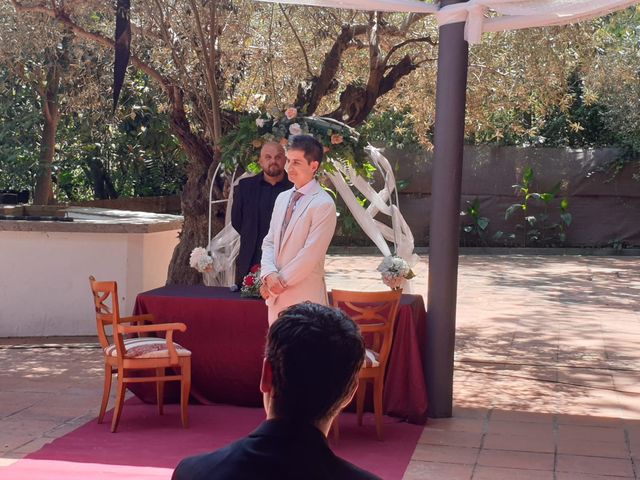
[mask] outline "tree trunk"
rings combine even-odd
[[[188,178],[181,196],[181,204],[184,221],[182,229],[179,235],[179,242],[174,250],[168,271],[167,284],[178,284],[193,285],[202,283],[202,275],[194,269],[189,266],[189,259],[191,251],[196,247],[207,247],[209,242],[208,235],[208,219],[209,179],[211,172],[203,167],[197,168],[193,159],[188,174]],[[220,230],[224,224],[225,207],[218,204],[212,214],[212,233]]]
[[[410,56],[406,55],[403,59],[389,69],[389,71],[386,75],[382,75],[385,66],[379,67],[378,71],[370,70],[370,77],[367,88],[357,83],[348,84],[340,96],[338,108],[325,116],[341,121],[351,126],[359,126],[364,122],[372,111],[376,103],[378,98],[382,96],[394,88],[401,79],[408,75],[416,69],[418,65],[414,63]]]
[[[67,31],[62,39],[60,52],[56,47],[45,49],[46,81],[44,86],[40,80],[37,90],[42,100],[42,109],[44,122],[34,196],[34,204],[46,205],[54,203],[52,175],[52,168],[55,152],[55,144],[57,129],[60,117],[58,97],[63,69],[68,68],[68,56],[73,34]]]
[[[37,176],[34,195],[34,204],[41,205],[46,205],[54,203],[52,180],[52,165],[53,161],[58,120],[57,105],[54,107],[50,105],[49,110],[55,109],[56,113],[52,116],[45,113]]]
[[[180,240],[174,251],[168,270],[167,284],[183,284],[190,285],[202,283],[202,275],[188,265],[191,251],[196,247],[207,247],[210,239],[207,238],[208,232],[209,188],[215,168],[219,162],[219,151],[215,151],[207,142],[204,136],[198,136],[193,133],[185,113],[182,91],[177,87],[172,87],[168,92],[172,104],[171,117],[171,130],[179,140],[183,149],[187,154],[190,160],[187,170],[187,181],[181,194],[181,206],[184,219],[183,228],[179,235]],[[224,223],[224,207],[218,204],[212,216],[213,227],[211,232],[218,232]],[[223,198],[222,190],[214,184],[214,200]]]
[[[88,158],[85,163],[88,166],[83,170],[92,183],[95,197],[99,199],[115,199],[119,196],[108,173],[105,169],[103,164],[98,158]]]

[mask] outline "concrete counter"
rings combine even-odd
[[[74,219],[70,222],[52,221],[0,220],[0,337],[68,335],[92,335],[96,333],[95,318],[88,282],[89,274],[100,280],[117,280],[121,315],[130,315],[136,296],[139,292],[165,285],[168,267],[174,249],[178,242],[178,233],[182,225],[182,216],[77,207],[71,207],[65,212]]]

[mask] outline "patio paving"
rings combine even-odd
[[[444,478],[449,479],[639,479],[640,470],[640,257],[526,256],[481,256],[465,255],[460,257],[454,388],[454,417],[449,419],[429,419],[404,479]],[[0,339],[0,359],[5,367],[0,374],[0,466],[9,464],[96,417],[102,386],[101,353],[94,338]],[[375,269],[381,257],[372,255],[330,255],[327,262],[328,288],[375,290],[384,288]],[[414,293],[426,294],[427,258],[417,265]]]

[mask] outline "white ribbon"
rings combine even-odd
[[[392,254],[387,241],[393,242],[395,249],[395,254],[402,258],[412,267],[418,263],[419,259],[417,255],[413,253],[414,247],[414,238],[408,225],[402,215],[398,205],[398,198],[393,170],[389,162],[382,154],[380,150],[369,145],[365,149],[384,181],[384,186],[378,193],[367,180],[357,174],[353,168],[337,161],[332,161],[336,171],[327,174],[340,196],[358,224],[367,236],[372,240],[384,257]],[[369,207],[365,209],[358,201],[355,195],[349,186],[348,182],[354,186],[370,203]],[[390,217],[392,227],[374,219],[379,213]],[[406,281],[403,288],[406,293],[411,293],[411,281]]]
[[[211,254],[214,262],[212,271],[203,273],[203,281],[206,286],[230,286],[235,285],[235,262],[239,253],[240,245],[240,235],[231,224],[231,212],[233,201],[234,188],[241,179],[256,175],[246,172],[235,180],[235,170],[231,180],[231,187],[226,209],[225,216],[225,227],[213,237],[208,244],[207,249]],[[211,235],[212,221],[211,206],[218,201],[212,199],[212,194],[210,191],[209,208],[209,235]],[[215,180],[215,173],[212,182]]]

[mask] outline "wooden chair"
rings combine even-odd
[[[108,402],[113,374],[117,373],[117,394],[111,428],[111,433],[116,431],[122,410],[126,386],[131,383],[155,382],[159,415],[163,413],[164,381],[181,381],[181,418],[183,427],[188,428],[188,402],[191,383],[191,352],[173,341],[173,331],[186,331],[186,325],[182,323],[144,324],[153,319],[153,315],[140,315],[128,317],[120,317],[119,312],[117,286],[115,281],[96,281],[94,277],[89,277],[95,307],[98,337],[104,353],[104,387],[98,423],[102,423]],[[155,371],[155,376],[131,376],[127,373],[132,370],[141,371]],[[164,370],[169,367],[179,370],[180,374],[166,375]],[[165,332],[165,338],[144,336],[154,332]],[[109,341],[106,327],[112,326],[113,343]]]
[[[374,412],[378,439],[382,440],[383,390],[384,377],[393,339],[394,327],[402,293],[401,290],[397,290],[377,292],[361,292],[338,290],[332,290],[332,305],[346,312],[359,326],[367,344],[365,360],[359,374],[359,382],[356,397],[356,405],[359,425],[362,425],[362,420],[366,388],[369,382],[373,383]],[[339,436],[338,422],[334,422],[335,434]]]

